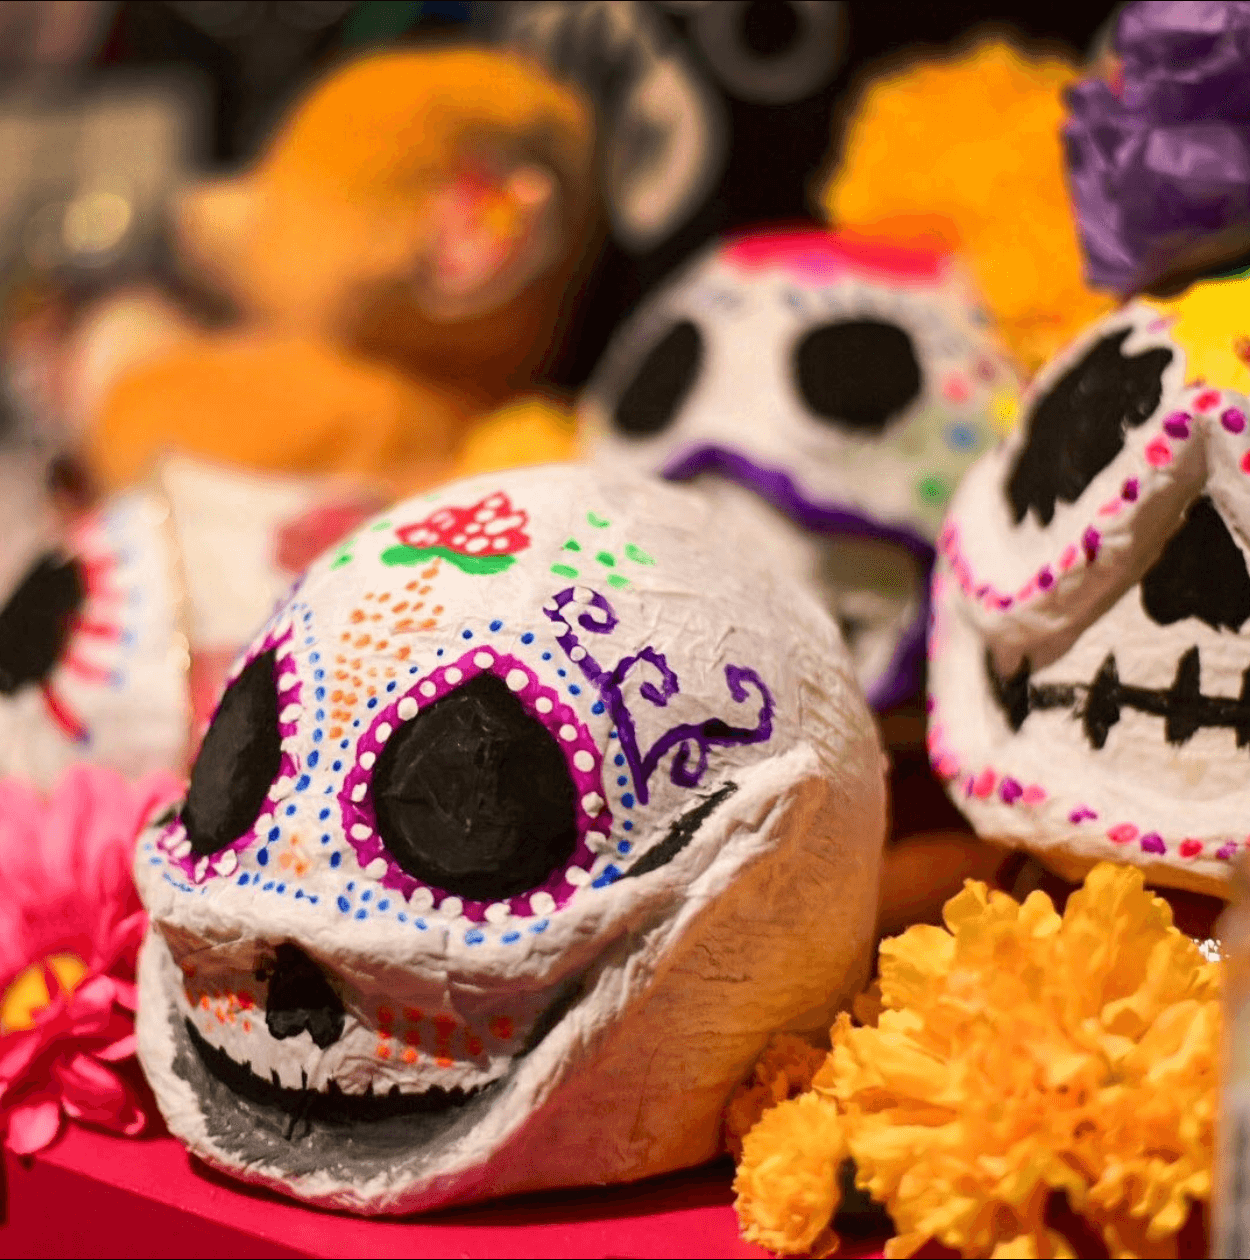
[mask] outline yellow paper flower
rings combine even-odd
[[[744,1239],[782,1254],[830,1253],[837,1248],[837,1238],[827,1229],[839,1202],[838,1170],[847,1153],[845,1135],[837,1109],[812,1092],[769,1108],[746,1138],[734,1186],[737,1197],[735,1205]]]
[[[844,1149],[856,1160],[858,1185],[887,1207],[899,1231],[885,1255],[906,1258],[931,1240],[970,1256],[1076,1256],[1080,1243],[1061,1232],[1062,1213],[1047,1213],[1058,1193],[1115,1256],[1175,1256],[1177,1237],[1194,1205],[1209,1201],[1214,1142],[1220,972],[1174,924],[1168,903],[1146,891],[1138,869],[1101,864],[1069,899],[1062,918],[1046,895],[1035,891],[1022,904],[973,880],[945,906],[945,927],[915,926],[880,946],[880,1013],[874,1027],[856,1027],[844,1013],[833,1028],[833,1048],[813,1081],[812,1093],[770,1109],[746,1137],[737,1185],[744,1236],[779,1250],[794,1252],[823,1235],[819,1212],[837,1207],[836,1164]]]
[[[872,232],[937,220],[947,224],[949,242],[961,250],[1006,342],[1026,371],[1032,374],[1079,331],[1114,305],[1110,297],[1090,290],[1083,279],[1082,256],[1066,182],[1060,128],[1066,115],[1061,92],[1078,77],[1077,67],[1056,56],[1031,56],[999,38],[984,38],[961,53],[919,59],[870,83],[847,123],[840,159],[820,199],[836,227]]]
[[[1174,925],[1168,903],[1146,892],[1139,870],[1103,864],[1093,870],[1060,919],[1048,897],[1035,891],[1022,905],[973,881],[945,907],[946,928],[916,927],[881,945],[882,1012],[877,1029],[853,1028],[844,1016],[836,1027],[834,1048],[814,1087],[841,1110],[860,1184],[888,1208],[899,1230],[886,1255],[908,1256],[931,1239],[971,1256],[1076,1255],[1069,1241],[1045,1223],[1050,1196],[1065,1191],[1070,1207],[1100,1232],[1113,1256],[1169,1255],[1194,1203],[1210,1198],[1220,973]]]
[[[758,1122],[766,1111],[809,1090],[814,1076],[826,1059],[826,1052],[795,1035],[782,1033],[775,1036],[755,1065],[751,1077],[737,1089],[726,1109],[724,1131],[726,1147],[735,1159],[741,1158],[745,1136]]]

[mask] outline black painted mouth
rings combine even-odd
[[[1124,708],[1164,718],[1164,738],[1173,745],[1183,745],[1201,728],[1225,728],[1234,731],[1238,749],[1250,745],[1250,667],[1243,672],[1239,698],[1203,695],[1201,688],[1201,661],[1197,645],[1181,655],[1172,686],[1162,690],[1121,683],[1114,653],[1108,655],[1090,684],[1033,683],[1027,657],[1011,677],[1002,678],[994,668],[991,654],[987,650],[985,665],[990,691],[1013,732],[1019,730],[1031,712],[1065,708],[1081,721],[1083,731],[1092,749],[1103,749],[1111,728],[1118,723]]]
[[[277,1079],[267,1080],[255,1073],[249,1065],[237,1062],[223,1051],[209,1044],[189,1020],[184,1020],[189,1039],[205,1069],[218,1081],[238,1096],[250,1102],[283,1112],[291,1121],[286,1136],[291,1139],[298,1124],[350,1127],[412,1116],[449,1115],[500,1086],[507,1077],[468,1090],[431,1087],[419,1093],[404,1093],[395,1085],[387,1094],[376,1094],[370,1091],[360,1095],[344,1093],[332,1080],[325,1091],[284,1086]]]

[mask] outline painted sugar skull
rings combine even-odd
[[[1100,858],[1132,861],[1161,883],[1218,893],[1225,885],[1229,860],[1247,841],[1250,796],[1250,445],[1246,392],[1250,377],[1233,352],[1238,328],[1193,317],[1212,294],[1199,289],[1172,305],[1136,302],[1098,324],[1040,374],[1030,391],[1022,429],[968,473],[939,540],[930,672],[930,750],[935,767],[982,836],[1031,847],[1059,872],[1076,877]]]
[[[833,623],[811,598],[747,557],[727,519],[709,502],[662,484],[565,465],[455,483],[369,523],[320,559],[239,662],[204,741],[182,808],[141,837],[135,871],[153,925],[141,962],[140,1055],[171,1129],[212,1165],[311,1201],[369,1212],[399,1212],[546,1186],[633,1179],[714,1155],[721,1107],[774,1028],[820,1027],[865,976],[883,828],[882,754]]]
[[[967,465],[995,438],[995,419],[1008,423],[1014,414],[1017,385],[1013,369],[999,352],[958,269],[949,257],[811,230],[751,234],[716,246],[649,301],[613,344],[586,393],[581,411],[597,451],[611,461],[677,480],[691,479],[753,519],[756,546],[819,587],[840,624],[870,702],[882,708],[911,694],[918,682],[932,545],[949,497]]]
[[[95,760],[132,775],[183,764],[190,720],[186,686],[187,642],[178,625],[176,562],[167,531],[168,509],[145,493],[128,493],[67,528],[48,503],[43,461],[8,450],[0,460],[0,478],[3,482],[0,560],[0,775],[20,775],[48,788],[74,760]]]

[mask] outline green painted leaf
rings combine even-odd
[[[561,577],[572,578],[578,576],[578,570],[571,566],[563,564],[556,564],[551,567],[551,572]]]
[[[587,514],[587,521],[595,528],[607,528],[611,523],[609,519],[602,517],[592,511]]]
[[[563,545],[563,550],[578,552],[581,550],[580,544],[574,539],[570,538]]]
[[[616,563],[615,557],[611,553],[604,551],[599,551],[595,557],[598,562],[606,567],[614,567]]]
[[[624,548],[625,555],[630,559],[640,564],[647,565],[652,565],[656,562],[647,552],[633,544],[627,543]]]
[[[404,544],[398,544],[384,551],[381,556],[383,563],[389,566],[413,566],[435,558],[442,558],[462,571],[472,575],[490,575],[499,573],[509,568],[516,561],[512,555],[474,556],[461,554],[443,546],[414,548]]]
[[[630,580],[626,577],[620,574],[612,574],[607,577],[607,581],[609,585],[617,589],[621,589],[630,585]]]

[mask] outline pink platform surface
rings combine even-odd
[[[769,1253],[740,1241],[732,1201],[732,1169],[727,1161],[631,1186],[568,1191],[522,1198],[403,1220],[368,1220],[306,1208],[268,1193],[245,1188],[202,1167],[167,1135],[131,1141],[72,1125],[53,1147],[28,1162],[6,1155],[7,1212],[0,1234],[0,1256],[197,1257],[728,1257],[763,1257]],[[842,1247],[841,1256],[879,1255],[880,1242],[868,1247]]]

